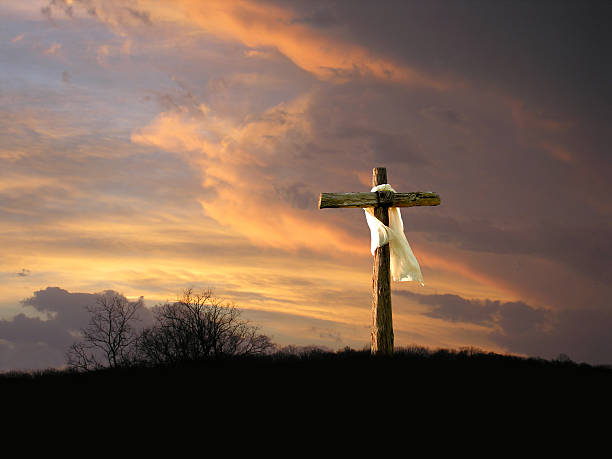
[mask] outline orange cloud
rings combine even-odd
[[[329,37],[304,25],[292,23],[294,15],[290,9],[265,5],[247,1],[229,1],[208,2],[204,5],[200,2],[184,0],[179,2],[188,13],[191,21],[216,35],[239,40],[252,48],[263,47],[275,47],[297,65],[321,78],[336,77],[343,72],[352,72],[356,69],[382,79],[402,83],[444,89],[448,85],[424,75],[413,69],[396,63],[389,59],[373,55],[365,48]]]
[[[265,4],[252,0],[210,0],[203,2],[196,0],[179,0],[164,2],[149,0],[133,1],[133,7],[126,8],[118,1],[102,2],[96,8],[98,18],[108,24],[121,35],[126,34],[122,26],[138,24],[133,14],[127,14],[126,11],[138,11],[147,18],[146,24],[177,24],[195,28],[223,39],[240,41],[251,49],[247,54],[252,57],[269,57],[264,48],[275,48],[298,66],[322,79],[337,79],[341,81],[356,72],[391,82],[441,90],[448,89],[452,84],[448,81],[431,76],[384,56],[376,55],[366,48],[328,35],[312,27],[294,22],[295,14],[290,8]]]
[[[201,200],[201,204],[206,213],[222,225],[229,227],[259,244],[293,250],[304,247],[319,250],[335,246],[348,253],[361,254],[367,252],[367,247],[356,244],[355,237],[338,228],[331,227],[312,218],[314,209],[296,209],[287,204],[277,190],[269,168],[286,161],[280,146],[288,135],[298,135],[308,138],[311,129],[303,115],[309,103],[309,96],[302,96],[288,104],[282,104],[269,110],[260,117],[241,124],[236,124],[211,114],[207,107],[203,107],[203,111],[209,113],[205,119],[195,119],[183,113],[162,113],[147,126],[132,134],[132,142],[158,147],[181,154],[193,166],[202,170],[204,176],[203,187],[215,189],[217,198],[209,200]]]

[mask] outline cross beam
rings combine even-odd
[[[440,197],[436,193],[430,192],[392,193],[391,201],[385,201],[384,192],[362,192],[340,193],[321,193],[319,201],[319,209],[328,208],[358,208],[383,206],[390,207],[434,206],[440,204]]]
[[[394,339],[392,323],[390,276],[390,254],[389,245],[387,244],[376,249],[374,257],[372,286],[373,290],[372,312],[371,353],[389,354],[393,352]],[[440,204],[440,198],[438,194],[430,192],[395,193],[384,191],[377,192],[331,193],[321,193],[319,201],[319,209],[328,208],[358,208],[373,207],[375,217],[385,225],[389,226],[389,207],[435,206]],[[380,167],[373,169],[372,185],[375,186],[388,183],[387,178],[386,168]]]

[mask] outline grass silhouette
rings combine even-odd
[[[128,422],[135,417],[143,422],[197,418],[218,425],[265,429],[278,423],[289,429],[282,421],[316,419],[332,430],[339,424],[363,426],[371,418],[379,418],[383,424],[391,422],[400,430],[408,420],[433,428],[441,422],[445,425],[462,425],[469,419],[482,421],[520,418],[535,421],[543,416],[563,418],[569,410],[583,415],[603,409],[612,386],[612,368],[573,362],[567,359],[550,360],[496,354],[475,349],[439,350],[412,347],[398,350],[391,356],[372,356],[368,350],[346,349],[336,352],[312,349],[302,352],[282,352],[261,356],[222,358],[164,366],[141,365],[80,372],[54,369],[24,372],[11,371],[0,374],[0,389],[7,406],[14,403],[19,413],[48,413],[69,410],[86,420],[110,416],[118,422]]]
[[[347,379],[351,377],[374,378],[405,378],[426,381],[431,379],[450,378],[469,381],[495,380],[499,382],[526,378],[566,380],[570,378],[593,378],[612,382],[612,367],[603,365],[598,366],[574,362],[566,357],[550,360],[498,354],[473,348],[429,350],[423,347],[397,348],[392,356],[371,355],[369,350],[356,350],[349,348],[334,352],[310,347],[301,351],[298,347],[290,352],[280,351],[266,355],[242,357],[227,357],[188,362],[172,365],[134,365],[117,368],[106,368],[83,372],[55,369],[28,371],[9,371],[0,374],[0,385],[39,385],[58,386],[76,384],[107,384],[111,382],[145,381],[149,384],[176,382],[183,380],[204,382],[212,377],[222,380],[248,375],[257,375],[254,383],[283,375],[303,379],[316,379],[321,376]]]

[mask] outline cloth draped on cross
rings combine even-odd
[[[385,225],[374,216],[373,208],[364,208],[366,219],[371,232],[371,252],[373,256],[376,249],[383,246],[388,243],[390,252],[390,260],[391,276],[394,281],[417,281],[424,287],[424,283],[419,264],[413,253],[404,233],[403,221],[398,207],[389,207],[389,226]],[[384,191],[396,192],[388,183],[372,187],[371,192]]]

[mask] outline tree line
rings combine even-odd
[[[241,311],[233,304],[224,301],[215,296],[211,290],[195,291],[190,287],[174,302],[167,302],[152,308],[154,320],[153,325],[138,328],[139,314],[144,308],[143,297],[136,301],[128,301],[123,295],[110,291],[99,294],[95,304],[86,308],[91,315],[88,325],[80,331],[81,339],[71,345],[66,355],[68,367],[75,370],[89,370],[107,367],[115,367],[145,364],[161,365],[194,362],[228,356],[244,356],[265,354],[274,350],[275,346],[267,335],[260,333],[258,328],[241,317]]]

